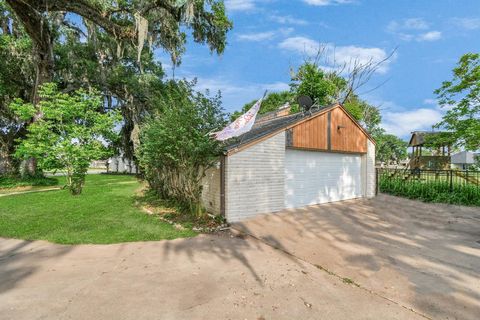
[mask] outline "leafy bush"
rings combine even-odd
[[[453,183],[451,188],[449,181],[445,180],[431,181],[405,180],[401,178],[389,177],[381,176],[379,183],[380,191],[390,194],[409,198],[422,200],[428,202],[434,202],[464,205],[471,205],[480,206],[480,187],[473,184],[467,184]]]
[[[220,95],[212,98],[193,91],[193,84],[185,81],[176,82],[172,81],[167,84],[165,95],[157,101],[157,110],[146,122],[141,131],[140,144],[137,155],[141,167],[151,189],[155,191],[162,199],[174,201],[190,212],[195,212],[198,216],[203,212],[201,204],[202,179],[205,175],[205,171],[216,163],[221,150],[221,144],[209,137],[209,133],[220,129],[225,123],[225,117],[220,106]]]
[[[42,86],[39,92],[41,99],[37,105],[24,102],[20,99],[16,99],[10,106],[20,118],[26,121],[34,119],[27,129],[27,137],[21,141],[16,151],[16,157],[23,159],[35,158],[41,170],[65,170],[67,174],[67,186],[73,196],[80,194],[83,187],[88,168],[92,160],[107,158],[111,154],[111,150],[108,146],[117,138],[114,128],[119,119],[119,115],[113,112],[99,112],[102,106],[102,98],[94,91],[89,92],[80,89],[71,94],[59,92],[55,84],[51,83]]]

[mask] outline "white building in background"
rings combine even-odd
[[[134,163],[133,161],[126,159],[122,154],[120,155],[109,158],[106,162],[107,170],[107,172],[122,173],[137,174],[138,172],[137,168]]]
[[[475,157],[477,157],[480,155],[469,151],[464,151],[451,155],[451,165],[452,169],[459,169],[464,170],[468,169],[468,167],[474,164],[475,164]]]

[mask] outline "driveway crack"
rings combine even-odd
[[[283,253],[305,263],[325,272],[329,275],[335,277],[340,280],[344,283],[348,285],[353,285],[366,292],[373,295],[392,303],[428,320],[432,320],[434,319],[412,308],[392,299],[372,290],[365,287],[359,284],[348,278],[343,277],[330,270],[325,268],[322,266],[314,264],[292,253],[281,247],[273,245],[261,238],[237,228],[235,226],[231,226],[232,229],[239,233],[247,236]]]

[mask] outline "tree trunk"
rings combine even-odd
[[[15,167],[14,162],[11,156],[8,151],[3,151],[5,150],[0,149],[0,176],[3,175],[9,176],[15,173]]]
[[[35,90],[44,83],[52,80],[53,78],[54,65],[53,52],[53,42],[52,33],[50,29],[49,23],[43,15],[27,4],[23,1],[7,0],[7,2],[15,13],[27,33],[34,43],[34,48],[37,59],[37,68],[36,81],[34,90]],[[34,94],[32,99],[34,103],[38,100],[38,96]]]
[[[23,1],[7,0],[7,2],[15,13],[18,18],[21,22],[34,44],[35,54],[37,58],[36,75],[32,95],[32,103],[37,104],[40,99],[38,92],[38,88],[42,85],[53,80],[54,67],[53,48],[53,40],[48,21],[37,11]],[[27,175],[34,176],[38,174],[36,159],[31,158],[26,160],[24,170]],[[42,114],[38,114],[32,119],[32,123],[40,118]]]

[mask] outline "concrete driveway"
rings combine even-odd
[[[262,216],[237,225],[235,227],[314,265],[320,266],[340,277],[348,278],[367,290],[434,319],[480,319],[480,208],[431,204],[385,195],[380,195],[372,200],[360,199],[315,206]]]
[[[91,245],[69,246],[57,245],[42,241],[29,241],[0,239],[0,319],[116,319],[255,319],[423,319],[419,315],[390,301],[341,280],[313,266],[251,238],[234,237],[227,235],[204,235],[189,239],[179,239],[170,241],[129,243],[112,245]]]

